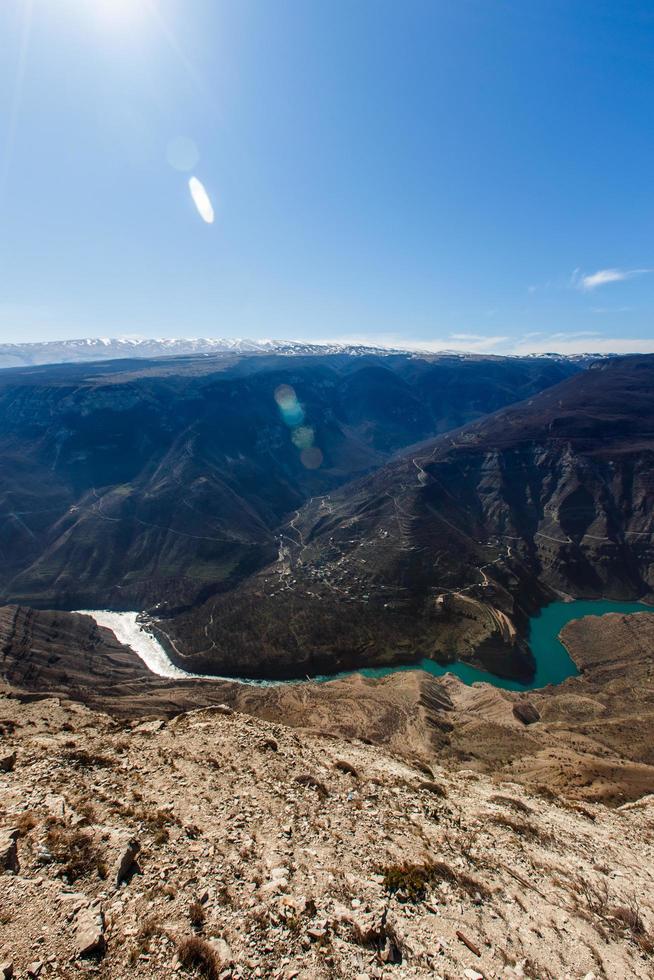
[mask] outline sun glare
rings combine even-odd
[[[147,0],[91,0],[90,5],[94,12],[106,23],[119,26],[131,23],[138,19],[142,18],[147,9]]]

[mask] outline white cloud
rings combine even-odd
[[[615,338],[574,334],[566,335],[549,335],[538,342],[523,339],[512,346],[511,353],[520,355],[544,353],[575,354],[581,354],[585,353],[602,354],[654,353],[654,338]]]
[[[361,334],[350,334],[313,341],[317,343],[338,343],[382,347],[435,353],[453,350],[478,354],[515,355],[554,353],[574,355],[586,353],[603,354],[654,353],[654,338],[627,338],[607,337],[593,331],[579,331],[569,332],[560,331],[551,333],[531,332],[515,338],[504,336],[485,336],[480,334],[458,333],[431,339],[415,339],[399,333]]]
[[[621,307],[610,308],[606,307],[591,307],[591,312],[598,314],[618,314],[622,313],[633,312],[633,307],[625,306]]]
[[[509,338],[506,337],[490,337],[486,335],[474,333],[453,333],[449,335],[449,339],[454,340],[461,340],[466,341],[490,343],[494,345]]]
[[[603,335],[597,331],[589,330],[585,330],[583,331],[561,331],[548,335],[548,341],[563,339],[564,340],[574,340],[585,337],[602,337]],[[531,335],[525,335],[525,338],[529,336]]]
[[[586,292],[591,291],[599,287],[607,284],[619,282],[631,279],[651,271],[648,269],[639,269],[625,270],[617,268],[608,268],[599,270],[592,274],[583,274],[580,269],[574,270],[571,279],[571,284],[576,288]]]
[[[332,344],[359,345],[428,352],[455,351],[483,353],[491,352],[498,347],[502,348],[511,338],[506,335],[489,336],[475,333],[453,333],[446,336],[427,339],[415,339],[401,333],[382,332],[378,334],[366,333],[353,333],[317,338],[311,338],[311,342],[322,344]]]

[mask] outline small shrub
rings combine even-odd
[[[133,946],[129,955],[129,961],[131,965],[135,965],[141,955],[146,954],[150,951],[151,943],[152,939],[163,931],[156,919],[150,918],[145,921],[135,937]]]
[[[500,795],[493,795],[488,799],[491,803],[508,807],[514,809],[515,811],[525,815],[532,815],[534,811],[526,804],[522,801],[516,798]]]
[[[221,965],[215,950],[209,943],[196,936],[182,939],[179,944],[177,952],[181,965],[187,969],[194,969],[207,980],[218,980],[221,969]]]
[[[334,768],[344,773],[352,776],[356,779],[359,779],[359,774],[355,767],[351,764],[345,760],[336,760],[334,764]]]
[[[551,840],[551,834],[541,831],[538,827],[531,823],[523,821],[519,821],[503,814],[494,814],[491,818],[491,822],[499,826],[509,830],[519,836],[531,841],[537,841],[546,842]]]
[[[617,924],[627,929],[634,935],[642,935],[645,931],[644,924],[640,914],[638,903],[634,902],[626,906],[622,906],[614,908],[609,912],[609,916],[616,921]]]
[[[189,917],[191,924],[196,930],[200,931],[203,929],[206,919],[206,914],[203,905],[198,901],[193,901],[189,907]]]
[[[436,796],[442,798],[447,798],[447,790],[441,785],[431,780],[424,780],[419,783],[419,789],[427,791]]]
[[[422,901],[426,896],[431,880],[429,869],[425,866],[407,864],[387,867],[383,872],[384,876],[383,885],[386,890],[392,894],[399,894],[406,900],[412,902]]]
[[[45,845],[56,863],[62,866],[62,874],[66,876],[71,883],[94,872],[101,878],[105,878],[107,873],[106,865],[94,841],[92,834],[77,828],[70,828],[55,821],[49,825],[45,838]]]
[[[22,812],[14,822],[14,826],[18,831],[20,837],[25,837],[38,824],[38,820],[33,811],[26,810]]]
[[[391,893],[396,893],[407,901],[416,902],[424,900],[429,889],[439,881],[446,881],[471,897],[488,898],[492,892],[483,884],[465,872],[458,872],[444,862],[438,861],[421,864],[407,864],[390,866],[382,870],[384,878],[383,887]]]
[[[110,768],[114,766],[114,760],[107,756],[97,753],[92,753],[82,749],[73,749],[65,753],[64,760],[74,766],[87,769],[98,768]]]
[[[329,796],[329,792],[324,784],[316,778],[308,774],[303,774],[298,776],[294,780],[297,784],[315,789],[323,800]]]

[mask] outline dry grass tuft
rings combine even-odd
[[[413,766],[424,775],[429,779],[433,780],[434,774],[430,766],[420,759],[416,758],[412,760]]]
[[[201,931],[204,927],[206,919],[206,913],[202,904],[196,900],[191,903],[189,907],[189,917],[191,924],[196,931]]]
[[[491,803],[508,807],[526,816],[532,815],[534,811],[529,806],[519,799],[502,795],[493,795],[488,799]]]
[[[158,921],[153,918],[149,918],[142,925],[134,939],[134,944],[129,953],[129,961],[131,965],[135,965],[140,956],[149,953],[152,940],[156,935],[161,935],[164,931]]]
[[[441,785],[432,780],[422,780],[419,784],[419,789],[427,791],[433,795],[442,798],[447,798],[447,790]]]
[[[74,749],[64,753],[64,761],[79,768],[85,769],[100,768],[110,768],[114,766],[114,760],[107,756],[97,753],[92,753],[82,749]]]
[[[329,796],[329,792],[326,786],[319,780],[309,774],[302,774],[294,778],[296,783],[303,786],[312,788],[316,790],[321,798],[325,799]]]
[[[63,874],[71,883],[79,879],[95,873],[102,879],[106,878],[107,874],[106,864],[96,845],[92,834],[78,828],[72,828],[55,821],[50,821],[45,838],[45,845],[55,862],[61,866]]]
[[[13,821],[13,825],[18,831],[20,837],[24,837],[32,831],[38,824],[38,819],[36,815],[33,811],[26,810],[21,813],[15,821]]]
[[[642,917],[639,903],[635,894],[622,905],[612,905],[608,885],[604,880],[596,884],[588,880],[579,878],[572,889],[575,900],[575,911],[583,918],[593,923],[598,933],[603,939],[624,937],[625,934],[635,942],[646,955],[651,955],[654,951],[654,942],[647,932]]]
[[[552,837],[548,832],[541,831],[535,824],[529,822],[516,820],[504,814],[495,814],[490,817],[492,823],[496,825],[509,830],[526,840],[544,843],[551,841]]]
[[[221,969],[221,964],[214,948],[206,941],[194,936],[182,939],[179,944],[177,952],[181,965],[187,969],[192,969],[196,971],[207,980],[219,980]]]
[[[350,763],[345,760],[340,759],[335,761],[334,768],[344,773],[352,776],[356,779],[359,779],[359,774],[355,767]]]
[[[470,897],[488,898],[491,894],[490,889],[466,872],[458,871],[441,861],[418,864],[405,864],[388,866],[382,870],[384,889],[406,901],[415,902],[424,900],[430,888],[440,881],[448,882]]]

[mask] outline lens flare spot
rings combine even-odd
[[[275,400],[281,409],[297,401],[297,397],[294,389],[291,385],[283,384],[276,388],[274,395]]]
[[[188,172],[193,170],[199,161],[199,152],[196,144],[191,138],[180,136],[170,141],[167,146],[166,157],[170,166],[181,172]]]
[[[313,445],[314,437],[314,429],[310,426],[298,426],[293,432],[291,437],[294,444],[299,450],[309,449]]]
[[[274,394],[274,397],[284,421],[289,427],[294,428],[301,425],[304,420],[304,411],[298,400],[294,389],[289,385],[284,384],[277,387]]]
[[[323,459],[323,452],[317,447],[313,446],[303,450],[300,455],[301,463],[308,469],[312,470],[317,469],[322,465]]]
[[[214,210],[208,194],[204,186],[200,180],[194,176],[189,179],[189,187],[192,199],[201,218],[208,224],[214,223]]]

